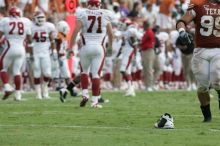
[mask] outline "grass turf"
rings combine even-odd
[[[93,109],[88,105],[84,108],[79,107],[80,98],[76,98],[68,97],[67,102],[63,103],[59,102],[58,94],[51,94],[52,99],[40,101],[34,98],[35,94],[28,93],[24,94],[25,101],[19,102],[12,101],[12,98],[5,101],[0,101],[0,146],[69,146],[156,146],[212,146],[219,145],[220,123],[220,119],[216,95],[213,91],[215,97],[211,100],[211,104],[213,119],[212,123],[202,123],[202,118],[195,92],[156,92],[152,93],[142,92],[138,92],[136,97],[124,97],[122,92],[104,92],[103,96],[111,101],[104,104],[102,109]],[[154,124],[161,115],[167,112],[174,116],[175,129],[171,130],[157,129],[153,128]]]

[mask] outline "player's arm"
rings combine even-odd
[[[183,14],[183,17],[179,20],[178,20],[176,24],[176,28],[179,32],[183,30],[186,30],[187,23],[188,24],[194,19],[195,15],[193,10],[190,10],[186,12],[184,16]]]
[[[76,26],[72,34],[70,42],[70,48],[73,48],[74,43],[75,45],[77,35],[80,30],[82,27],[82,22],[79,20],[76,21]]]
[[[4,39],[4,34],[1,30],[0,32],[0,45],[3,43]]]
[[[113,35],[112,27],[111,23],[108,23],[107,26],[108,42],[107,55],[111,55],[112,53],[112,49]]]
[[[49,37],[49,41],[50,39],[51,46],[50,46],[52,50],[55,50],[56,48],[55,40],[54,36],[54,32],[50,32]]]
[[[32,60],[33,62],[33,48],[32,37],[30,34],[26,36],[27,43],[26,52],[27,52],[26,57],[29,59],[27,60]]]

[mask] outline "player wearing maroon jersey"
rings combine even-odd
[[[201,110],[204,117],[203,122],[210,122],[212,119],[210,108],[210,103],[209,88],[210,86],[216,90],[220,92],[220,43],[219,45],[220,39],[220,0],[192,0],[189,5],[188,10],[184,16],[177,22],[177,29],[179,32],[182,43],[187,45],[191,43],[191,40],[188,33],[186,31],[186,25],[192,21],[196,22],[195,23],[195,41],[196,47],[194,51],[192,62],[192,69],[198,84],[197,94],[201,105]]]

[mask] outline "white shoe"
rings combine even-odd
[[[41,100],[42,99],[41,86],[42,85],[38,84],[36,85],[35,86],[35,90],[37,94],[36,98]]]
[[[93,108],[102,108],[103,106],[97,103],[92,103],[91,106]]]
[[[15,101],[21,101],[21,92],[19,91],[15,91]]]
[[[125,96],[132,96],[132,97],[136,96],[135,92],[133,87],[130,88],[126,91]]]
[[[149,92],[152,92],[154,90],[150,87],[149,86],[146,90]]]
[[[48,91],[48,84],[47,83],[43,83],[42,90],[42,92],[43,98],[47,99],[51,99],[50,98]]]
[[[42,100],[42,96],[41,95],[37,95],[36,98],[37,99]]]
[[[191,89],[194,91],[198,90],[197,89],[197,87],[195,83],[191,84]]]
[[[154,125],[155,128],[168,129],[174,129],[174,122],[173,118],[170,114],[166,113],[165,114],[160,117],[160,118]]]
[[[186,90],[189,91],[193,90],[192,89],[191,85],[189,85]]]

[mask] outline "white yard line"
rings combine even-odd
[[[125,127],[121,127],[105,126],[94,126],[86,125],[88,126],[78,125],[48,125],[32,124],[20,125],[22,124],[0,124],[0,127],[5,128],[3,127],[10,128],[16,128],[20,127],[25,128],[45,128],[43,127],[52,128],[60,128],[77,129],[108,129],[125,130],[138,130],[142,131],[157,130],[165,130],[170,132],[175,131],[193,131],[196,129],[186,128],[182,129],[178,128],[172,129],[156,129],[152,127],[153,128],[141,127],[128,127],[130,126]],[[216,129],[212,128],[211,129],[207,129],[211,132],[220,132],[220,129]]]

